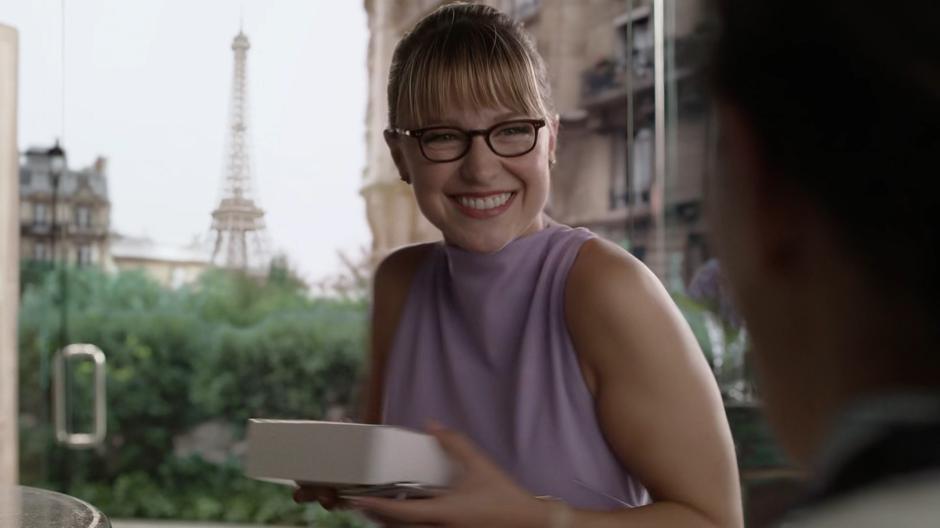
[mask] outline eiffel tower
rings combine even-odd
[[[252,196],[252,184],[247,121],[247,84],[246,71],[247,53],[250,47],[248,38],[241,29],[231,45],[234,55],[234,71],[231,92],[228,132],[227,164],[222,186],[221,200],[213,212],[211,228],[214,240],[211,260],[213,265],[236,270],[257,271],[268,265],[264,212],[256,203]]]

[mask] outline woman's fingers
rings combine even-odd
[[[492,465],[488,458],[477,448],[473,442],[463,435],[455,431],[443,427],[435,422],[430,422],[427,428],[428,432],[436,437],[443,449],[464,469],[475,468],[491,467]]]
[[[433,524],[438,516],[438,499],[400,500],[371,497],[354,497],[347,500],[349,504],[355,508],[364,510],[381,518],[389,518],[399,523],[416,524]]]
[[[336,507],[340,502],[336,489],[318,486],[301,486],[294,490],[293,497],[294,501],[300,503],[313,502],[317,502],[326,509],[331,509]]]

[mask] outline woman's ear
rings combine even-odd
[[[403,154],[401,150],[401,146],[398,135],[388,130],[384,131],[384,138],[391,154],[394,163],[399,173],[401,180],[408,184],[411,184],[411,178],[404,160]]]

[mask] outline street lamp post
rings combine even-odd
[[[61,178],[66,168],[66,156],[57,139],[54,146],[46,152],[49,162],[49,171],[51,180],[52,202],[52,211],[51,234],[50,248],[53,261],[57,260],[56,248],[58,225],[58,215],[57,208],[58,202],[58,190]]]
[[[54,146],[46,152],[49,162],[49,172],[51,180],[52,206],[52,218],[51,227],[50,250],[54,266],[57,270],[59,281],[59,296],[61,315],[61,323],[59,331],[59,348],[65,347],[67,343],[67,304],[68,298],[66,268],[68,261],[68,254],[67,245],[63,244],[63,257],[60,263],[57,254],[57,241],[60,229],[58,218],[59,187],[67,167],[66,153],[61,147],[57,138]]]
[[[50,252],[53,266],[57,272],[59,284],[59,306],[61,317],[61,322],[52,357],[56,350],[60,350],[66,346],[67,342],[66,323],[66,305],[65,284],[66,280],[62,266],[58,261],[57,250],[57,241],[59,228],[58,215],[59,185],[67,167],[66,154],[60,145],[57,138],[54,146],[46,152],[49,170],[51,193],[51,206],[52,216],[50,230]],[[51,380],[51,369],[47,367],[51,364],[51,358],[46,358],[44,353],[43,358],[44,370],[48,374],[42,377],[43,380]],[[46,461],[52,460],[54,452],[53,443],[47,443],[46,448]],[[52,402],[51,383],[44,385],[44,392],[48,397],[47,401]],[[53,466],[49,466],[44,472],[48,475]],[[51,409],[47,409],[47,416],[52,417]],[[61,469],[61,464],[55,464]]]
[[[57,138],[55,145],[47,151],[51,181],[52,203],[51,239],[50,243],[53,262],[58,271],[62,320],[61,320],[59,346],[64,347],[67,343],[67,315],[68,309],[67,304],[68,300],[67,277],[68,249],[66,244],[62,244],[63,249],[61,262],[59,261],[56,248],[58,236],[60,229],[58,218],[59,187],[67,167],[66,153],[61,147]]]

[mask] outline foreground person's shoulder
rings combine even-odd
[[[870,528],[890,526],[937,526],[940,522],[940,471],[926,471],[920,475],[874,485],[843,498],[806,510],[795,512],[779,525],[783,528]]]

